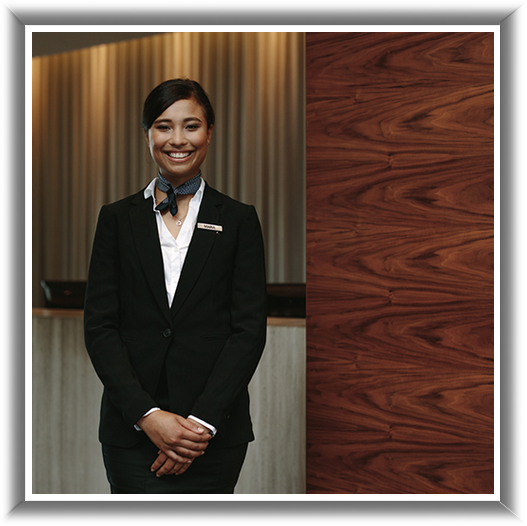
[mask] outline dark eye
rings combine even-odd
[[[164,131],[164,130],[168,130],[169,129],[168,126],[164,125],[159,125],[155,127],[157,128],[156,129]]]
[[[199,126],[195,124],[189,124],[188,126],[187,124],[187,129],[198,129]]]

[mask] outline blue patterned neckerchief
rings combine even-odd
[[[167,196],[160,204],[156,206],[156,210],[162,211],[169,209],[173,217],[178,213],[177,199],[177,195],[195,194],[201,186],[201,170],[196,176],[175,188],[171,184],[161,173],[158,173],[158,177],[156,180],[156,187],[167,194]]]

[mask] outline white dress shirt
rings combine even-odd
[[[159,238],[162,251],[166,289],[169,307],[171,306],[180,277],[182,268],[184,263],[196,224],[206,182],[202,179],[198,190],[191,199],[189,203],[188,211],[176,240],[171,234],[163,219],[161,212],[154,209],[157,205],[155,194],[156,178],[149,183],[144,192],[145,199],[152,197],[152,204],[156,219]],[[190,414],[189,417],[201,424],[211,431],[213,437],[216,433],[215,427]],[[161,408],[154,407],[142,416],[145,416]],[[136,425],[136,430],[141,430],[140,426]]]

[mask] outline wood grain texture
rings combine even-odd
[[[493,33],[313,33],[306,36],[307,152],[307,493],[493,493],[494,470],[493,309],[493,180]]]

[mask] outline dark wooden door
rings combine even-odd
[[[311,33],[306,35],[307,115],[307,493],[493,493],[494,466],[493,333],[493,38],[493,33]]]

